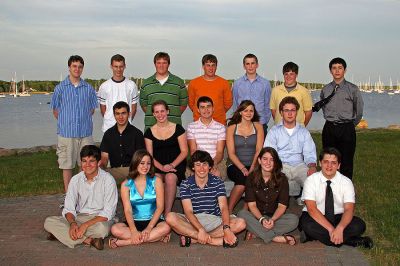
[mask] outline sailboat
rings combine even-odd
[[[22,90],[22,91],[19,96],[23,97],[27,97],[32,95],[30,94],[26,91],[24,79],[23,77]]]

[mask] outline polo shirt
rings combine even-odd
[[[283,98],[290,96],[294,97],[299,103],[300,107],[297,113],[297,122],[304,125],[305,116],[304,111],[311,111],[313,104],[311,95],[309,91],[304,87],[297,83],[296,87],[292,91],[288,92],[283,84],[280,85],[273,88],[270,101],[270,110],[276,110],[275,115],[275,121],[274,119],[275,124],[279,123],[282,119],[279,110],[279,105]]]
[[[182,124],[181,118],[181,114],[180,106],[187,106],[188,98],[187,90],[184,81],[180,78],[170,73],[167,80],[162,86],[156,78],[156,74],[144,80],[140,92],[140,104],[147,108],[145,114],[145,127],[144,131],[148,128],[154,125],[157,122],[152,113],[151,106],[155,101],[160,100],[164,100],[168,105],[170,110],[169,111],[168,119],[172,122],[178,124]]]
[[[207,151],[213,159],[216,155],[218,141],[225,140],[226,138],[226,130],[225,126],[218,122],[213,119],[209,125],[203,124],[200,119],[196,121],[189,123],[187,127],[187,140],[195,140],[197,146],[197,150]]]
[[[105,132],[101,142],[100,148],[102,152],[108,153],[111,167],[113,168],[118,167],[128,167],[132,159],[133,155],[137,150],[141,149],[145,149],[143,133],[138,129],[134,126],[129,123],[123,132],[119,134],[118,128],[116,124]]]
[[[194,214],[203,213],[212,214],[217,216],[221,216],[221,212],[218,201],[218,197],[226,197],[226,194],[224,182],[219,178],[211,174],[208,174],[208,181],[203,189],[197,186],[194,175],[187,178],[188,179],[183,180],[180,186],[180,194],[181,200],[190,199],[192,204],[193,212]]]
[[[344,203],[355,203],[355,193],[353,184],[351,180],[343,175],[339,172],[336,172],[335,176],[329,180],[332,182],[331,185],[334,201],[334,214],[342,214],[344,211]],[[325,214],[325,200],[327,181],[328,180],[322,173],[321,171],[309,176],[306,180],[304,184],[302,195],[302,201],[309,200],[315,201],[317,205],[318,210],[323,214]],[[307,211],[306,205],[303,209],[303,211]]]
[[[138,104],[139,96],[136,84],[131,80],[125,78],[121,81],[117,82],[111,78],[100,85],[97,95],[99,103],[106,106],[106,111],[104,115],[102,129],[103,132],[115,125],[116,121],[113,112],[113,107],[116,102],[122,101],[128,103],[130,109],[133,104]]]
[[[68,77],[59,83],[56,87],[52,96],[50,107],[53,109],[58,111],[57,127],[57,134],[65,138],[80,138],[87,137],[92,135],[93,128],[92,113],[97,106],[97,98],[96,93],[93,87],[81,78],[77,88],[72,84],[68,75]]]
[[[212,99],[214,108],[213,119],[226,126],[226,113],[231,107],[233,102],[232,95],[231,87],[228,81],[218,76],[212,81],[204,79],[204,77],[200,76],[190,81],[188,88],[189,102],[189,106],[193,113],[193,119],[194,121],[198,120],[200,116],[197,110],[197,100],[202,96],[207,96]]]
[[[266,79],[262,77],[257,74],[255,80],[251,81],[248,79],[247,74],[238,79],[233,83],[232,91],[233,95],[233,110],[236,110],[237,108],[243,100],[251,100],[255,104],[255,108],[260,116],[260,124],[268,124],[271,114],[270,107],[269,109],[270,103],[271,91],[270,82]]]
[[[281,176],[281,183],[277,186],[273,186],[268,182],[261,182],[260,187],[257,187],[253,182],[254,175],[253,174],[248,178],[246,178],[245,199],[246,202],[255,202],[258,209],[263,215],[272,216],[275,212],[278,207],[278,203],[287,206],[288,206],[289,202],[289,187],[287,178],[283,173]]]

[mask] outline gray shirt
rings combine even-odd
[[[94,178],[92,182],[89,183],[83,171],[72,177],[68,187],[68,189],[65,200],[64,208],[61,214],[65,217],[66,213],[72,213],[76,218],[76,215],[82,213],[104,217],[110,220],[115,216],[116,209],[118,198],[118,193],[115,181],[113,177],[110,174],[99,168],[98,171],[98,175]]]
[[[343,80],[339,85],[338,89],[333,97],[326,105],[322,107],[325,120],[332,122],[339,123],[353,122],[356,126],[360,121],[363,114],[363,105],[364,105],[361,94],[359,88],[355,85],[345,80]],[[323,99],[329,96],[332,92],[335,86],[335,82],[333,80],[332,82],[324,86],[321,91],[320,98]]]

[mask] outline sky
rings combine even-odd
[[[259,74],[273,80],[276,78],[282,80],[282,65],[291,60],[300,66],[298,80],[302,82],[329,82],[331,78],[328,66],[330,60],[335,57],[343,57],[348,63],[346,79],[356,82],[377,81],[379,77],[388,86],[390,78],[400,82],[400,0],[353,0],[339,1],[317,0],[168,0],[150,0],[144,1],[121,0],[0,0],[0,80],[10,80],[16,71],[18,80],[58,80],[68,74],[67,60],[70,55],[79,53],[85,60],[84,78],[111,78],[110,57],[117,53],[124,55],[127,63],[126,76],[147,77],[154,73],[153,56],[160,51],[166,51],[171,57],[170,72],[186,79],[191,79],[201,74],[201,57],[209,52],[219,57],[217,74],[228,79],[235,79],[244,74],[242,59],[248,53],[257,54],[259,61]]]

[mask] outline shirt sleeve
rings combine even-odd
[[[264,142],[264,147],[271,147],[275,149],[277,152],[277,141],[276,137],[277,137],[273,126],[268,132]]]
[[[196,97],[194,85],[193,79],[190,83],[189,81],[188,90],[188,105],[192,112],[193,112],[197,111],[194,109],[196,108],[195,105]]]
[[[97,93],[97,97],[99,104],[104,105],[106,105],[106,101],[107,97],[105,90],[104,83],[102,83],[99,88],[98,92]]]
[[[60,107],[61,88],[60,85],[57,85],[52,96],[51,101],[51,105],[50,105],[53,110],[58,110]]]
[[[144,139],[145,138],[152,140],[155,138],[153,136],[150,128],[149,128],[145,131],[144,135]]]
[[[270,109],[273,110],[277,110],[278,108],[277,109],[276,96],[276,92],[277,88],[275,88],[277,87],[273,88],[271,92],[270,105]]]
[[[289,204],[289,186],[287,178],[285,175],[283,175],[279,190],[278,204],[279,203],[283,205],[288,206]]]
[[[187,138],[188,140],[195,139],[193,128],[193,124],[191,123],[190,123],[187,128]]]
[[[186,86],[183,80],[182,79],[182,84],[180,86],[180,94],[179,98],[180,102],[180,106],[182,106],[186,107],[188,104],[188,93],[186,87]]]
[[[142,132],[139,130],[137,130],[136,133],[135,141],[136,149],[134,150],[145,149],[144,137]]]
[[[317,159],[316,152],[316,147],[311,135],[308,130],[304,128],[305,140],[305,142],[303,148],[303,155],[305,164],[307,165],[311,163],[316,163]]]
[[[343,202],[346,203],[355,203],[355,193],[354,186],[351,180],[347,179],[345,179],[344,193],[343,198]]]
[[[313,104],[311,95],[309,91],[305,88],[303,100],[303,109],[304,111],[308,111],[312,110],[312,108]]]
[[[181,200],[187,199],[191,199],[190,185],[188,181],[188,179],[184,180],[183,180],[180,186],[180,194]]]
[[[222,125],[218,133],[218,137],[217,141],[226,140],[226,130],[225,126]]]
[[[363,114],[363,107],[364,105],[362,97],[360,90],[356,87],[354,99],[354,103],[353,101],[354,107],[353,107],[355,114],[355,118],[354,125],[356,125],[361,121]]]
[[[100,150],[103,152],[110,153],[110,149],[109,146],[110,142],[111,142],[109,138],[109,134],[107,132],[109,131],[106,131],[103,136],[100,146]]]
[[[253,180],[253,175],[251,175],[247,178],[246,178],[245,195],[245,202],[256,202],[256,197],[255,190],[251,182],[252,178]]]
[[[316,190],[315,183],[314,179],[316,178],[313,176],[318,174],[319,173],[314,173],[314,174],[308,177],[305,181],[303,188],[302,196],[301,197],[302,201],[307,200],[317,201],[316,200]]]
[[[178,137],[185,133],[185,129],[181,126],[183,125],[177,124],[176,125],[176,133]]]
[[[232,87],[233,103],[233,110],[236,110],[239,105],[238,100],[238,80],[237,80],[235,81],[234,82]]]
[[[143,85],[140,90],[139,98],[140,104],[141,106],[146,107],[148,106],[148,100],[145,88]]]
[[[226,191],[224,182],[219,178],[218,177],[214,177],[217,181],[218,183],[216,187],[216,197],[218,198],[224,196],[222,197],[226,197]]]
[[[67,213],[71,213],[75,218],[77,214],[76,211],[76,207],[78,199],[78,190],[77,188],[78,176],[74,176],[71,180],[68,186],[68,188],[65,199],[64,206],[62,213],[62,216],[64,216],[64,218]]]
[[[89,99],[90,105],[90,109],[93,110],[97,108],[98,106],[97,95],[95,90],[89,83],[90,95],[90,101]]]
[[[132,104],[137,104],[139,100],[138,88],[137,87],[136,83],[132,81],[133,85],[132,91],[130,96]]]
[[[116,184],[114,179],[109,173],[103,172],[106,176],[105,186],[104,191],[105,189],[104,202],[104,206],[103,210],[97,215],[99,216],[107,218],[109,222],[115,216],[118,199],[118,193]]]

